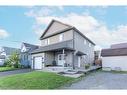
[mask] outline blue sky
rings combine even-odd
[[[23,42],[27,42],[33,44],[39,44],[39,38],[46,27],[51,20],[52,19],[56,19],[61,21],[75,26],[76,27],[87,36],[94,42],[96,43],[98,47],[109,47],[110,44],[118,43],[123,42],[127,42],[127,37],[126,39],[127,31],[127,7],[125,6],[118,6],[114,7],[108,6],[62,6],[46,6],[30,7],[26,6],[22,7],[18,6],[0,6],[0,38],[0,46],[20,47],[22,41]],[[1,32],[1,31],[3,31],[7,33],[6,37],[3,32]],[[18,42],[13,42],[15,41],[20,41]],[[104,40],[105,41],[107,42],[105,44]]]

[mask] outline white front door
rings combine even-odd
[[[65,54],[58,54],[58,65],[60,66],[64,66],[65,62]]]
[[[81,67],[81,56],[78,56],[78,67]]]

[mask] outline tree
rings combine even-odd
[[[8,66],[12,66],[16,68],[19,68],[20,67],[20,63],[19,60],[20,60],[18,52],[13,52],[5,62],[6,65]]]

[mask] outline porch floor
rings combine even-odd
[[[88,72],[94,71],[95,70],[101,68],[101,66],[92,66],[88,69],[74,69],[71,67],[60,67],[57,66],[53,67],[46,67],[41,70],[38,71],[52,72],[57,73],[61,75],[71,77],[76,78],[80,77]]]
[[[46,67],[40,70],[41,71],[52,72],[57,73],[61,72],[65,72],[69,70],[73,70],[72,67],[63,67],[57,66],[53,66],[51,67]]]

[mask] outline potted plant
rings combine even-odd
[[[90,64],[85,64],[85,69],[89,69],[90,68]]]

